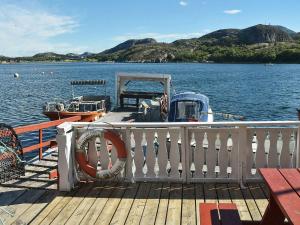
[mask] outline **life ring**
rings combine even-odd
[[[82,134],[78,140],[75,152],[75,156],[76,160],[80,167],[85,173],[94,178],[99,179],[106,179],[111,178],[117,176],[124,167],[126,163],[127,153],[124,142],[120,138],[118,135],[111,131],[105,130],[94,130],[88,131]],[[109,169],[101,170],[97,171],[97,168],[93,167],[86,159],[86,152],[84,148],[88,141],[94,138],[99,137],[99,138],[103,136],[105,140],[109,140],[115,147],[117,151],[117,159],[113,166]]]

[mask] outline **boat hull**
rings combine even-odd
[[[104,115],[105,115],[105,112],[65,112],[67,111],[59,112],[52,112],[44,111],[43,114],[47,116],[50,120],[56,120],[70,117],[75,116],[81,116],[81,120],[79,121],[86,122],[92,122],[97,120]]]

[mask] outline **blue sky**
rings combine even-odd
[[[59,0],[0,0],[0,55],[15,56],[31,55],[39,52],[52,51],[60,53],[66,53],[70,52],[79,53],[86,51],[95,52],[100,52],[130,38],[139,38],[152,37],[159,41],[168,42],[183,38],[198,37],[204,34],[218,29],[229,28],[243,28],[260,23],[282,25],[294,30],[300,33],[300,0],[294,0],[207,0],[111,0],[107,1],[99,0],[71,0],[67,1]]]

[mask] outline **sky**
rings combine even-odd
[[[198,37],[218,29],[231,28],[245,28],[257,24],[265,24],[282,25],[300,33],[300,0],[172,0],[63,0],[0,0],[0,55],[11,56],[29,56],[40,52],[75,53],[81,53],[86,51],[97,53],[114,46],[128,39],[153,38],[161,42],[171,42],[178,39]]]

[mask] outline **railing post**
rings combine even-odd
[[[298,125],[297,134],[297,140],[296,155],[296,168],[299,168],[300,166],[300,125]]]
[[[75,167],[75,163],[74,148],[75,138],[74,131],[72,131],[72,125],[69,121],[60,125],[57,127],[58,133],[56,137],[56,138],[58,145],[58,165],[59,181],[58,185],[60,191],[70,191],[74,186],[77,181],[77,176]]]
[[[131,132],[129,128],[126,128],[124,132],[123,130],[123,140],[125,143],[125,144],[127,151],[127,158],[126,163],[125,174],[124,176],[127,181],[134,182],[134,179],[132,171],[132,162],[131,145]]]
[[[244,182],[246,177],[247,171],[246,172],[247,164],[246,166],[248,154],[247,135],[247,128],[245,125],[241,125],[240,127],[239,125],[239,133],[238,138],[239,136],[238,143],[238,177],[241,187],[244,188]]]
[[[39,159],[40,161],[43,157],[43,146],[42,148],[43,144],[43,129],[39,129],[39,145],[40,143],[39,152]]]

